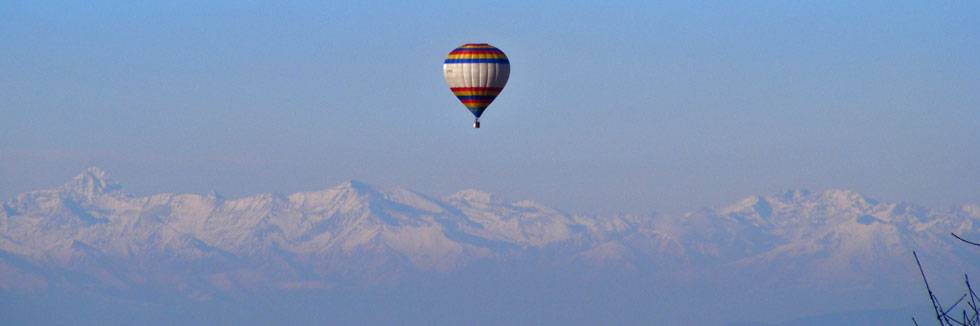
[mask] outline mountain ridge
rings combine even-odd
[[[511,264],[518,262],[569,270],[619,270],[680,283],[735,278],[766,272],[774,265],[787,268],[755,284],[761,287],[858,288],[893,282],[899,287],[914,285],[916,278],[888,271],[903,266],[912,249],[938,257],[951,268],[975,268],[972,256],[947,235],[951,232],[980,239],[980,208],[970,204],[942,212],[907,203],[881,203],[849,190],[793,190],[770,196],[750,196],[731,205],[700,209],[678,216],[652,215],[587,216],[571,214],[531,201],[503,201],[486,192],[469,189],[438,198],[397,187],[378,187],[354,180],[322,190],[287,194],[265,193],[228,200],[212,192],[206,195],[165,193],[139,197],[130,195],[101,169],[90,168],[60,187],[21,194],[2,202],[0,213],[0,289],[77,287],[81,278],[86,287],[126,289],[150,285],[180,289],[185,296],[204,300],[234,293],[270,290],[312,289],[349,284],[376,286],[396,284],[409,275],[453,273],[478,264]]]

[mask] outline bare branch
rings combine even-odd
[[[929,283],[917,254],[914,250],[913,255],[930,299],[933,305],[936,319],[940,326],[980,326],[980,297],[973,289],[969,279],[969,275],[964,275],[964,279],[967,291],[957,300],[947,308],[944,307],[934,293]],[[965,243],[980,247],[980,243],[967,240],[951,232],[953,237]],[[917,321],[913,316],[912,320],[914,325],[919,326]]]
[[[913,251],[913,255],[915,259],[921,274],[929,296],[932,302],[934,310],[937,320],[939,320],[942,325],[943,323],[943,316],[944,314],[940,305],[938,305],[937,299],[934,295],[929,285],[923,269],[915,251]]]
[[[980,243],[973,242],[962,238],[954,233],[951,232],[951,235],[957,239],[968,244],[976,246],[980,246]]]

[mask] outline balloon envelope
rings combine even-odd
[[[484,111],[506,85],[510,71],[509,60],[503,52],[495,47],[484,43],[466,44],[455,49],[448,55],[444,62],[444,76],[449,87],[461,102],[478,118],[482,115]]]

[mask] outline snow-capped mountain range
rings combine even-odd
[[[596,271],[624,271],[682,282],[743,277],[758,278],[751,287],[840,288],[866,288],[885,283],[916,287],[917,273],[911,264],[912,249],[943,264],[943,268],[976,269],[980,251],[949,237],[950,232],[980,240],[980,206],[970,204],[941,212],[906,203],[881,203],[848,190],[792,191],[773,196],[753,196],[726,207],[706,208],[678,216],[633,215],[585,216],[570,214],[531,201],[505,202],[479,190],[466,190],[438,199],[397,187],[376,187],[353,180],[325,190],[287,195],[265,194],[230,200],[214,194],[160,194],[144,197],[131,196],[99,168],[90,168],[59,188],[21,194],[0,204],[0,287],[9,291],[69,287],[120,290],[148,287],[167,288],[198,299],[242,291],[322,289],[344,284],[377,285],[396,283],[407,275],[448,274],[480,264],[531,263],[535,265]]]

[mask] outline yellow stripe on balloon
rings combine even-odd
[[[493,92],[495,91],[460,91],[456,92],[453,92],[455,96],[495,96],[499,95],[499,91]]]

